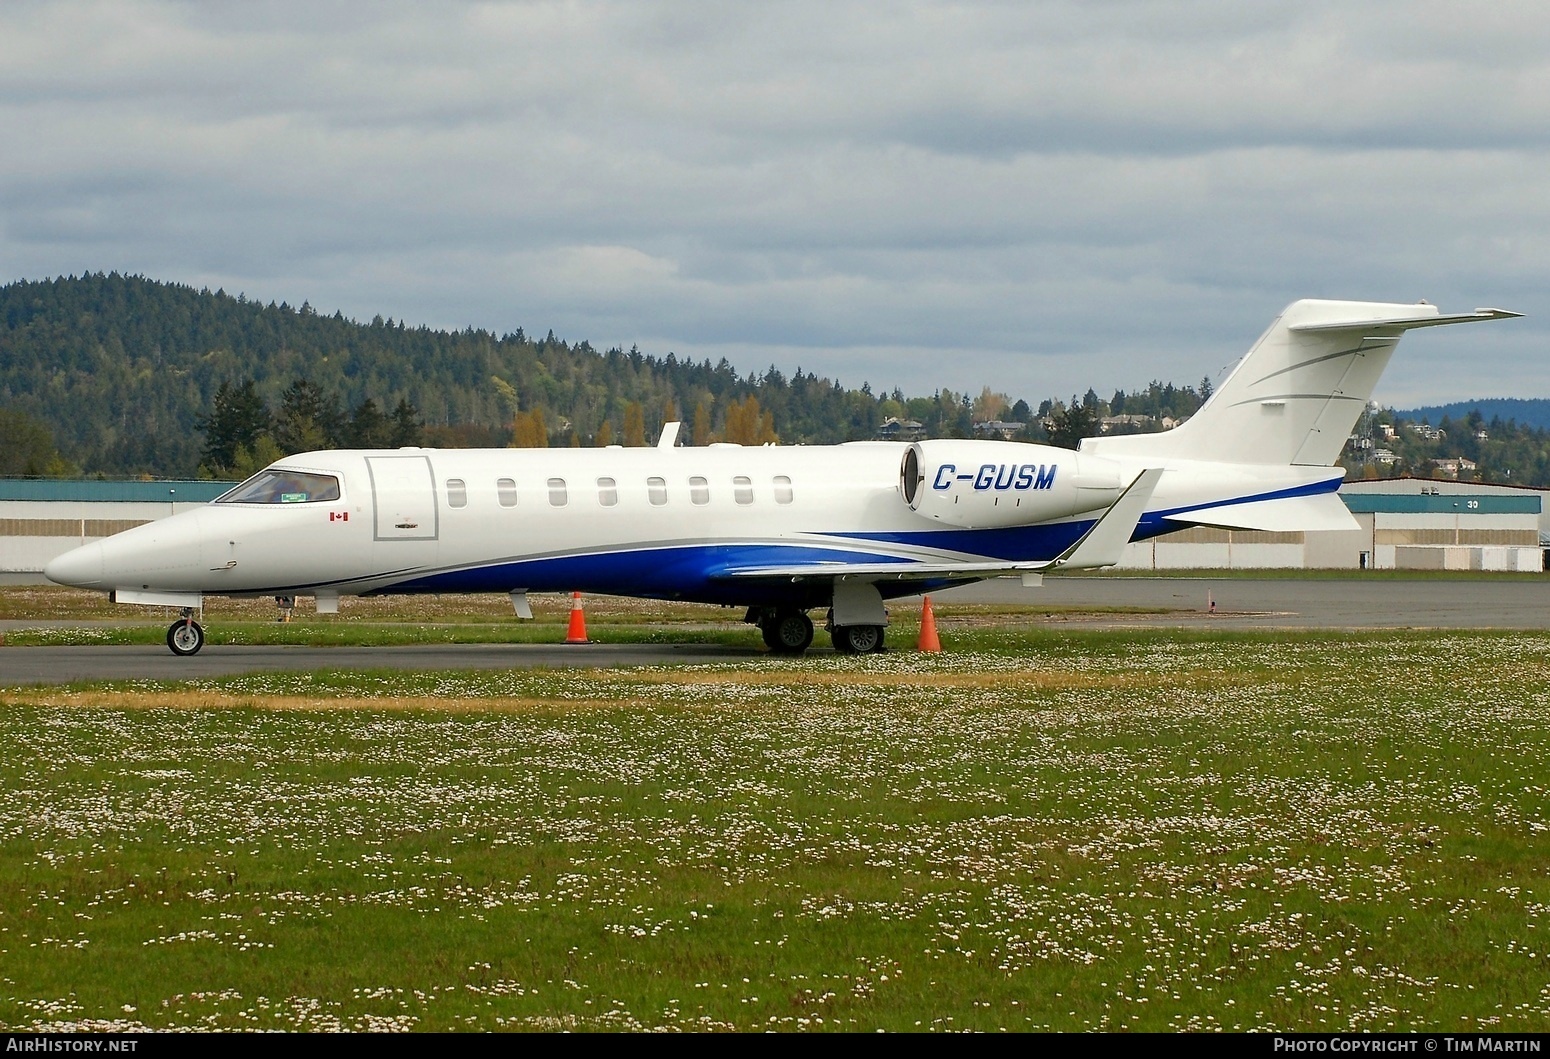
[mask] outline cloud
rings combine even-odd
[[[1502,303],[1536,319],[1407,340],[1379,394],[1398,403],[1454,397],[1462,390],[1528,396],[1550,393],[1550,371],[1536,355],[1550,319],[1550,204],[1542,190],[1550,116],[1550,27],[1529,4],[1180,2],[730,5],[706,3],[15,3],[0,14],[0,254],[13,278],[116,268],[369,317],[536,332],[732,361],[746,371],[774,364],[910,390],[995,388],[1030,397],[1198,378],[1234,359],[1284,304],[1300,296],[1430,300],[1449,308]]]

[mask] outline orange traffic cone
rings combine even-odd
[[[924,596],[920,632],[917,649],[922,652],[937,653],[943,651],[937,633],[929,596]]]
[[[581,601],[581,592],[573,592],[573,605],[570,614],[568,630],[565,644],[585,644],[590,642],[587,635],[584,616]]]

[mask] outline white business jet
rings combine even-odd
[[[1407,329],[1518,316],[1495,308],[1449,315],[1430,305],[1301,300],[1286,309],[1191,420],[1165,433],[1084,439],[1079,450],[995,441],[856,442],[833,446],[675,447],[677,424],[669,424],[655,448],[317,451],[286,457],[202,508],[169,517],[73,550],[49,563],[44,573],[58,583],[107,591],[118,602],[183,608],[166,639],[173,653],[192,656],[205,641],[195,615],[205,596],[314,596],[319,612],[336,613],[340,595],[458,592],[509,592],[517,616],[529,618],[528,591],[579,591],[744,607],[772,652],[800,655],[814,639],[810,610],[824,610],[836,650],[853,654],[882,649],[887,621],[884,600],[992,577],[1019,576],[1032,586],[1044,573],[1116,564],[1126,544],[1193,525],[1278,531],[1356,528],[1336,492],[1344,472],[1332,466],[1401,336]]]

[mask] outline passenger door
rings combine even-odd
[[[405,564],[429,565],[435,562],[439,532],[438,512],[434,475],[428,456],[407,454],[400,456],[374,456],[366,458],[372,488],[375,517],[374,537],[383,561],[400,568]]]

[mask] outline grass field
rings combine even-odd
[[[530,598],[534,620],[516,620],[505,596],[485,593],[345,599],[339,614],[318,615],[309,604],[294,611],[294,621],[277,623],[274,600],[211,597],[202,618],[210,645],[380,646],[433,643],[555,643],[565,640],[572,599],[561,593],[533,594]],[[62,587],[0,587],[0,620],[38,623],[0,631],[0,646],[161,645],[175,613],[171,608],[111,604],[103,594]],[[725,643],[757,649],[762,642],[756,628],[743,622],[743,609],[591,595],[584,602],[589,637],[605,643]],[[1162,613],[1159,609],[1133,606],[967,605],[954,605],[950,622],[965,629],[989,624],[1023,626],[1049,618]],[[919,599],[892,602],[890,643],[914,644],[919,628]]]
[[[992,624],[955,631],[950,652],[594,672],[292,674],[207,681],[0,691],[0,1025],[14,1029],[93,1027],[491,1029],[1550,1029],[1546,756],[1550,746],[1550,637],[1530,634],[1203,634],[1151,631],[1076,634]]]

